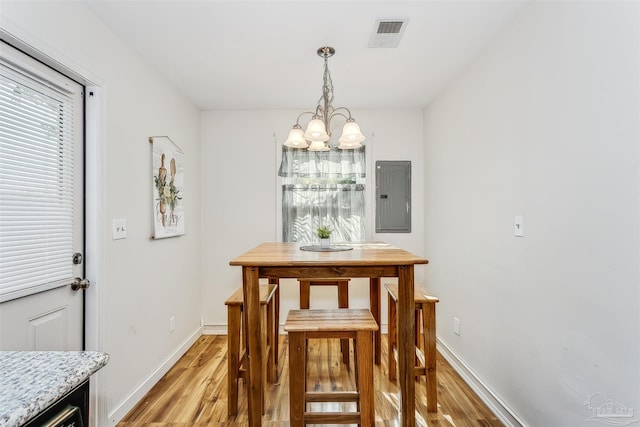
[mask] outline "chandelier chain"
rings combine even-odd
[[[330,121],[333,110],[333,105],[334,96],[333,89],[334,89],[328,64],[328,55],[323,55],[324,59],[324,66],[322,95],[318,101],[317,110],[318,115],[321,115],[328,132],[330,133]]]

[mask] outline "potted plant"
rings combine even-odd
[[[330,246],[330,236],[332,232],[328,227],[324,226],[317,229],[317,234],[320,240],[320,247],[324,249],[325,248],[329,248]]]

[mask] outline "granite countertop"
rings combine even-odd
[[[22,425],[46,409],[86,380],[95,372],[107,364],[109,357],[107,353],[88,351],[84,352],[74,351],[0,351],[0,427],[13,427]]]

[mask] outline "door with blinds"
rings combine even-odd
[[[1,41],[0,44],[0,350],[81,350],[83,346],[83,288],[88,285],[83,279],[84,212],[83,129],[83,87]]]

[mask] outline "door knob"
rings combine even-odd
[[[81,279],[80,277],[76,277],[71,284],[71,286],[72,290],[77,291],[81,289],[83,290],[88,288],[90,285],[90,281],[85,279]]]

